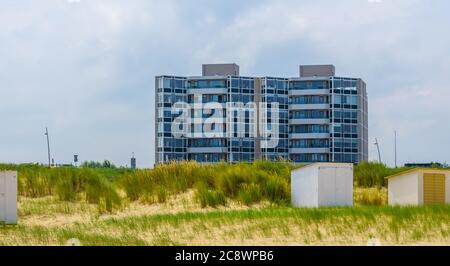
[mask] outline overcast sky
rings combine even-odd
[[[46,162],[45,126],[49,127],[53,157],[59,163],[71,163],[73,154],[79,154],[81,160],[110,160],[117,165],[128,165],[131,154],[135,152],[140,167],[151,167],[154,161],[154,76],[163,74],[186,75],[201,75],[201,63],[237,62],[243,75],[298,77],[298,65],[330,63],[336,65],[337,75],[363,78],[368,85],[369,109],[370,160],[377,159],[374,137],[379,139],[383,161],[391,165],[394,161],[393,130],[398,130],[399,162],[450,162],[450,21],[450,0],[395,0],[243,1],[160,1],[138,0],[123,1],[79,0],[0,0],[0,132],[0,162]]]

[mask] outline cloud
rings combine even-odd
[[[58,1],[44,0],[39,2],[5,1],[0,4],[0,114],[6,127],[0,133],[0,161],[46,161],[44,130],[47,125],[50,130],[54,155],[58,162],[70,162],[73,153],[79,153],[81,160],[98,160],[109,159],[118,164],[128,164],[132,151],[137,154],[139,166],[151,166],[154,160],[154,76],[162,74],[195,75],[200,73],[202,62],[237,62],[243,75],[297,76],[300,63],[335,63],[339,75],[362,77],[368,84],[370,112],[370,139],[376,137],[380,140],[383,156],[388,163],[393,163],[393,130],[399,130],[400,161],[449,161],[450,141],[444,134],[450,130],[448,101],[450,94],[446,87],[449,82],[450,37],[444,34],[450,21],[446,12],[450,6],[447,1],[435,1],[431,4],[415,0],[383,1],[377,4],[369,1],[354,0],[336,1],[197,1],[196,5],[183,1],[73,1]],[[370,158],[375,160],[376,152],[371,144]]]

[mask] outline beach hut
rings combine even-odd
[[[13,171],[5,171],[0,173],[0,223],[13,224],[17,224],[17,172]]]
[[[450,203],[450,170],[435,169],[421,168],[417,168],[386,177],[388,180],[388,199],[389,205],[426,205]]]
[[[294,207],[310,207],[333,206],[353,206],[353,164],[343,163],[315,163],[292,171],[291,176],[291,202]]]

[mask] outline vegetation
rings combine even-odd
[[[106,160],[102,162],[104,163],[92,161],[83,162],[81,165],[82,167],[93,168],[110,168],[114,169],[117,168],[114,164],[107,160]]]
[[[28,164],[20,165],[0,165],[0,170],[19,170],[19,195],[34,198],[49,196],[56,196],[59,200],[69,202],[79,201],[97,204],[100,212],[109,212],[122,207],[124,202],[138,201],[145,204],[162,203],[166,201],[169,196],[185,192],[190,189],[195,189],[195,198],[202,207],[213,207],[226,205],[228,199],[234,200],[248,206],[262,202],[269,202],[277,206],[286,206],[290,201],[290,173],[293,168],[298,167],[288,162],[279,162],[257,161],[251,164],[246,163],[232,164],[203,165],[193,162],[172,163],[160,165],[153,169],[133,170],[122,168],[116,168],[111,162],[106,161],[102,163],[90,162],[83,163],[82,167],[48,168],[44,166]],[[403,170],[389,168],[382,164],[366,162],[355,167],[355,183],[357,187],[378,188],[354,195],[355,199],[365,205],[380,205],[386,202],[385,197],[380,194],[381,188],[386,186],[385,177]]]
[[[173,213],[153,213],[146,211],[138,214],[133,210],[103,217],[95,216],[95,208],[83,204],[70,202],[66,203],[49,199],[38,202],[34,199],[27,199],[20,204],[24,207],[21,210],[22,222],[17,226],[0,227],[0,245],[65,245],[69,239],[78,239],[82,245],[289,245],[365,245],[370,238],[377,238],[384,245],[450,244],[450,206],[409,207],[405,208],[374,206],[347,208],[298,209],[287,207],[273,207],[238,209],[233,208],[219,209],[182,209]],[[45,217],[51,213],[54,222],[45,222]]]
[[[158,166],[154,169],[135,170],[86,164],[82,167],[51,168],[32,164],[14,165],[0,164],[0,170],[17,170],[19,174],[19,226],[0,227],[0,245],[54,245],[65,244],[68,239],[77,238],[85,245],[182,245],[201,244],[205,245],[256,244],[264,245],[309,244],[365,244],[369,237],[379,238],[383,244],[403,244],[418,243],[441,244],[450,243],[450,207],[444,206],[409,208],[387,208],[387,193],[385,177],[405,169],[392,169],[377,163],[364,163],[355,167],[355,187],[354,192],[355,208],[294,209],[289,207],[290,197],[290,171],[297,166],[287,162],[276,162],[258,161],[254,163],[203,165],[193,162],[172,163]]]
[[[387,187],[387,181],[385,177],[396,174],[403,171],[407,170],[407,168],[387,168],[384,164],[373,162],[364,162],[354,167],[354,177],[355,185],[359,187],[376,187],[380,188],[383,187]]]
[[[360,206],[382,206],[387,205],[388,200],[387,195],[387,189],[385,188],[358,188],[358,187],[354,189],[354,201],[355,205]]]

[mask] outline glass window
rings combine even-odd
[[[291,133],[303,134],[316,133],[329,133],[329,126],[327,125],[293,125],[295,126],[291,126]]]
[[[201,81],[197,81],[197,84],[198,88],[205,88],[209,87],[209,82],[205,80],[199,80]]]
[[[278,81],[277,84],[277,88],[283,90],[286,88],[286,84],[285,81]]]
[[[268,79],[267,82],[267,87],[270,88],[275,88],[276,86],[276,81],[271,79]]]
[[[226,86],[225,81],[223,80],[211,80],[210,83],[210,87],[213,88],[225,88]]]
[[[163,84],[164,88],[172,88],[173,79],[172,81],[172,79],[164,78],[164,80]]]
[[[245,89],[249,88],[250,82],[249,84],[249,80],[247,80],[243,79],[241,82],[241,88],[247,88]]]
[[[253,79],[249,81],[249,87],[252,91],[254,88],[254,80]]]
[[[175,88],[184,88],[184,80],[180,80],[176,79],[175,82]]]
[[[333,103],[336,104],[341,104],[342,102],[342,96],[340,95],[335,95],[333,98]]]

